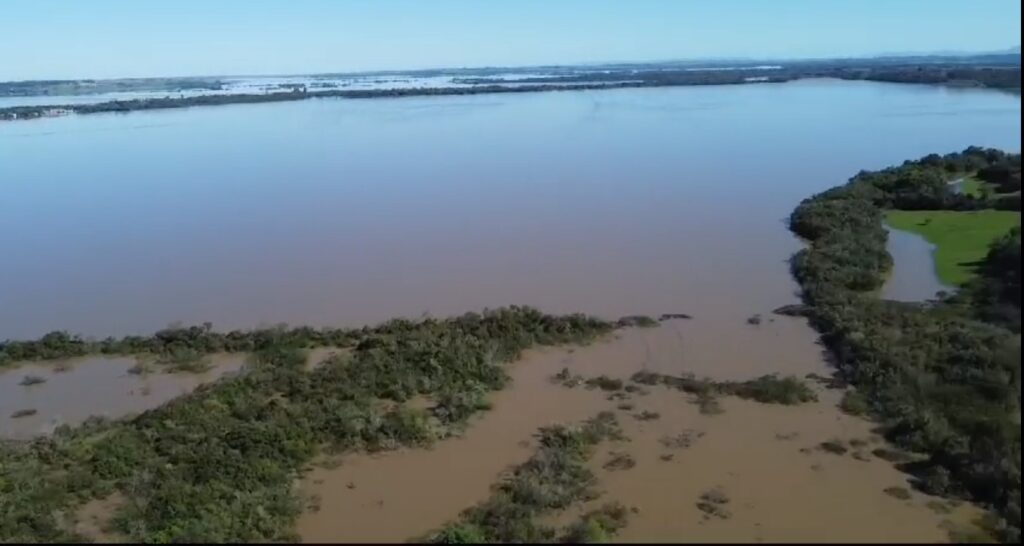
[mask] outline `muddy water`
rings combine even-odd
[[[888,463],[869,454],[882,441],[870,433],[870,423],[837,413],[838,393],[821,393],[821,402],[805,407],[766,405],[735,399],[723,399],[721,415],[706,416],[677,393],[664,391],[637,399],[634,413],[645,410],[660,413],[661,419],[641,422],[627,417],[623,421],[628,443],[606,447],[590,463],[599,478],[604,495],[588,509],[612,500],[639,509],[618,539],[622,541],[754,542],[887,541],[905,542],[942,541],[947,535],[941,523],[951,517],[964,521],[979,513],[966,506],[950,516],[938,516],[924,505],[929,500],[938,500],[915,492],[909,501],[897,500],[882,491],[893,486],[908,488],[907,478]],[[706,518],[696,505],[702,493],[716,487],[731,499],[725,507],[732,515],[727,519]],[[840,456],[817,449],[819,443],[833,439],[866,441],[868,446]],[[631,454],[637,465],[630,470],[611,471],[603,468],[612,451]],[[666,448],[660,440],[686,433],[693,439],[689,448]],[[850,456],[857,450],[866,461]],[[668,453],[673,457],[669,462],[660,458]]]
[[[620,538],[627,541],[943,540],[945,533],[939,526],[944,519],[924,507],[925,498],[916,493],[910,502],[897,501],[883,492],[886,487],[906,486],[906,478],[887,463],[867,455],[868,462],[824,453],[812,448],[829,439],[870,439],[869,453],[881,441],[871,435],[869,423],[840,414],[835,406],[840,394],[822,391],[820,402],[798,407],[771,406],[723,398],[723,415],[705,416],[681,393],[656,386],[646,395],[632,395],[633,411],[617,410],[630,441],[601,451],[593,460],[605,492],[597,503],[615,500],[640,509]],[[786,353],[781,346],[761,352],[750,350],[754,345],[787,333],[800,320],[784,318],[738,329],[732,342],[749,348],[721,358],[705,358],[715,353],[698,348],[723,344],[723,339],[704,337],[698,321],[672,321],[654,330],[628,330],[588,347],[533,352],[511,367],[512,386],[494,395],[494,409],[475,420],[462,438],[445,441],[430,450],[406,450],[375,455],[352,455],[342,458],[340,468],[316,468],[303,481],[303,491],[317,507],[300,517],[298,530],[305,541],[401,541],[426,533],[452,519],[462,510],[486,498],[502,471],[527,459],[536,447],[530,439],[539,426],[583,420],[601,410],[614,409],[620,402],[607,400],[607,393],[555,386],[547,379],[563,367],[580,374],[625,377],[640,369],[731,379],[766,373],[766,360],[789,374],[828,373],[813,344],[792,344]],[[695,504],[700,493],[713,486],[725,487],[731,499],[732,519],[703,522]],[[613,472],[601,469],[609,450],[628,452],[637,462],[635,469]],[[689,430],[704,434],[688,449],[666,450],[658,440]],[[641,422],[632,416],[644,409],[662,414],[660,419]],[[675,453],[671,462],[660,461],[661,454]]]
[[[954,292],[955,288],[943,284],[937,276],[934,259],[935,246],[919,235],[886,227],[889,236],[887,249],[894,259],[893,267],[889,277],[883,287],[881,297],[892,300],[903,301],[923,301],[934,299],[938,291]]]
[[[0,339],[35,337],[55,328],[95,336],[153,332],[173,321],[211,322],[222,329],[270,324],[361,325],[396,316],[444,315],[515,303],[536,305],[549,312],[585,312],[603,315],[689,313],[696,318],[572,353],[542,352],[513,367],[514,383],[461,439],[443,442],[433,450],[349,457],[339,469],[317,471],[305,482],[323,508],[302,518],[299,529],[308,540],[400,540],[428,531],[484,497],[502,469],[527,458],[531,448],[519,445],[543,424],[583,419],[610,405],[598,392],[560,390],[545,382],[567,357],[581,373],[625,375],[639,368],[740,380],[770,372],[825,372],[812,331],[799,321],[768,316],[770,308],[797,301],[786,260],[799,246],[782,221],[802,198],[842,182],[860,169],[878,168],[924,154],[957,150],[973,144],[1017,150],[1020,146],[1020,97],[990,92],[864,82],[803,81],[784,84],[360,101],[330,100],[60,118],[0,126],[0,246],[8,250],[0,275]],[[80,421],[99,406],[65,406],[109,387],[105,411],[139,402],[134,381],[106,370],[96,390],[57,380],[36,387],[4,386],[2,392],[33,399],[0,398],[5,414],[37,404],[39,415],[0,423],[28,434],[49,427],[52,419]],[[875,524],[864,514],[890,500],[879,492],[894,477],[877,464],[860,463],[857,485],[823,465],[831,481],[814,482],[852,505],[830,520],[834,537],[859,537]],[[806,458],[760,448],[731,450],[697,471],[721,477],[758,464],[747,452],[777,460],[768,470],[810,480]],[[895,509],[923,540],[935,537],[932,522],[910,507]],[[745,428],[708,430],[709,445],[739,445]],[[816,514],[821,489],[791,502],[791,509]],[[636,526],[655,537],[679,532],[656,518]],[[793,413],[794,427],[813,438],[818,424]],[[762,408],[738,409],[726,409],[757,424]],[[791,412],[821,411],[840,421],[825,402]],[[765,317],[758,327],[745,323],[756,312]],[[764,539],[790,536],[778,528]]]
[[[90,357],[54,362],[30,363],[0,372],[0,437],[22,439],[49,433],[62,424],[77,425],[92,415],[117,418],[154,408],[199,386],[240,370],[247,358],[242,355],[215,355],[210,358],[211,369],[201,374],[160,372],[158,366],[153,373],[135,374],[128,372],[138,362],[132,357]],[[46,379],[44,383],[27,386],[20,384],[27,375]],[[37,413],[25,417],[11,418],[15,411],[33,408]]]
[[[861,169],[878,168],[932,152],[947,152],[974,145],[1020,148],[1020,97],[1001,93],[879,83],[807,80],[785,84],[645,89],[360,101],[326,100],[69,117],[0,125],[0,247],[8,249],[0,273],[0,339],[35,337],[57,328],[94,336],[153,332],[176,320],[194,324],[211,320],[218,330],[278,323],[359,326],[397,316],[444,315],[509,304],[533,304],[551,312],[589,312],[611,317],[637,313],[685,312],[720,322],[717,337],[726,337],[751,313],[795,301],[786,259],[799,248],[783,221],[802,198],[842,182]]]

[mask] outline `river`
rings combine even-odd
[[[341,467],[314,470],[304,477],[301,490],[321,507],[302,514],[297,529],[304,540],[402,540],[431,531],[485,496],[504,468],[528,458],[537,426],[582,419],[617,404],[591,391],[567,391],[546,380],[556,370],[627,377],[638,369],[742,380],[767,373],[828,374],[815,333],[800,319],[771,316],[771,308],[798,300],[786,259],[801,247],[784,222],[798,201],[856,174],[922,155],[980,145],[1020,150],[1020,97],[985,90],[807,79],[784,84],[361,100],[323,100],[55,118],[0,125],[0,245],[6,252],[0,275],[0,339],[34,337],[58,328],[91,336],[149,333],[170,323],[212,321],[219,330],[272,324],[359,325],[397,316],[443,315],[509,304],[530,304],[554,313],[580,311],[612,317],[628,314],[688,313],[694,319],[670,321],[650,331],[626,331],[591,347],[533,352],[510,368],[512,385],[491,397],[495,408],[473,422],[463,438],[443,442],[434,449],[345,456]],[[677,393],[660,390],[634,400],[637,410],[656,410],[664,418],[643,423],[622,413],[630,444],[614,447],[637,458],[637,469],[619,474],[598,471],[606,500],[619,500],[638,508],[623,540],[811,541],[824,539],[933,541],[944,538],[943,519],[965,520],[977,513],[967,506],[946,517],[928,510],[937,501],[916,493],[907,502],[891,498],[882,489],[906,485],[906,477],[880,459],[837,457],[814,448],[823,441],[881,443],[868,423],[837,411],[838,393],[817,387],[821,401],[798,407],[771,407],[729,399],[723,416],[705,417]],[[88,412],[118,416],[147,408],[161,397],[104,406],[90,396],[80,412],[56,394],[71,381],[29,366],[5,372],[6,387],[39,412],[10,435],[34,434],[55,422],[80,422]],[[703,522],[693,503],[701,490],[721,485],[735,501],[731,521]],[[690,430],[702,440],[667,463],[659,438]],[[111,388],[135,396],[136,384],[120,360],[110,371]],[[933,287],[906,274],[908,291],[887,292],[887,298],[916,299]],[[917,246],[892,244],[898,271],[908,257],[922,264]],[[30,370],[50,380],[32,387],[19,384]],[[170,388],[181,393],[204,379]]]
[[[1020,97],[981,90],[826,80],[807,80],[782,84],[363,100],[335,99],[58,118],[0,125],[0,246],[6,250],[0,281],[0,339],[34,337],[56,328],[93,336],[148,333],[172,323],[212,321],[221,330],[277,323],[358,325],[397,316],[441,315],[514,303],[536,305],[550,312],[584,311],[611,317],[631,313],[685,312],[716,323],[724,336],[749,316],[795,300],[786,260],[799,246],[783,222],[797,202],[812,193],[840,183],[860,169],[876,168],[928,153],[958,150],[972,144],[1020,149]]]

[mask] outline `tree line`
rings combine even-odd
[[[1020,155],[974,147],[945,156],[932,155],[891,168],[857,174],[847,183],[804,200],[791,215],[791,229],[810,244],[791,258],[792,271],[799,282],[810,319],[834,355],[839,373],[867,402],[867,410],[882,423],[887,438],[905,448],[928,455],[926,460],[905,466],[925,492],[963,497],[991,507],[999,519],[991,530],[1007,542],[1020,541],[1020,391],[1020,228],[994,243],[975,278],[956,295],[925,304],[884,301],[876,296],[892,265],[882,221],[884,208],[927,208],[969,210],[983,205],[970,197],[957,194],[943,181],[977,172],[996,178],[1016,168],[1019,181]]]

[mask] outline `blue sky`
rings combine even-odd
[[[812,57],[943,50],[999,50],[1020,44],[1020,0],[3,0],[0,4],[0,80],[56,78],[297,73],[460,66],[487,66],[732,57]]]

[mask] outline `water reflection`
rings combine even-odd
[[[239,371],[245,362],[244,354],[210,356],[211,369],[201,374],[181,373],[170,374],[157,371],[146,374],[131,373],[137,362],[133,357],[88,357],[55,362],[34,363],[0,371],[0,437],[22,439],[51,432],[61,424],[78,425],[91,416],[117,418],[154,408],[174,398],[190,392],[200,385]],[[45,381],[32,385],[25,385],[25,377],[38,377]],[[34,414],[21,417],[11,417],[21,410],[35,410]]]
[[[973,144],[1017,150],[1020,142],[1020,97],[999,93],[892,84],[811,80],[784,84],[369,100],[325,100],[71,117],[0,125],[0,245],[6,250],[0,280],[0,339],[34,337],[56,328],[97,336],[150,333],[175,320],[193,324],[211,320],[219,330],[270,324],[359,325],[398,316],[442,315],[515,303],[536,305],[550,312],[584,311],[609,316],[687,312],[727,332],[750,316],[796,300],[786,259],[800,247],[782,222],[802,198],[843,181],[861,169],[878,168],[932,152],[950,152]]]

